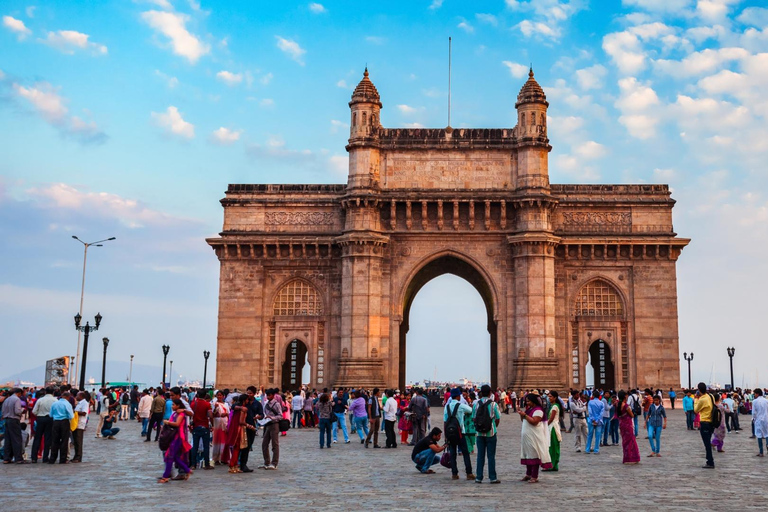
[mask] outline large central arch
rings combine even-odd
[[[465,256],[452,251],[448,251],[430,257],[417,266],[408,279],[401,295],[402,313],[402,320],[399,331],[399,355],[398,382],[401,389],[405,389],[406,369],[406,340],[409,329],[410,311],[414,300],[420,289],[433,279],[446,274],[452,274],[469,282],[479,293],[485,305],[487,314],[487,327],[490,337],[490,373],[491,387],[496,388],[498,379],[498,363],[497,352],[498,328],[495,316],[498,300],[490,278],[477,263]]]

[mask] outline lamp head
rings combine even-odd
[[[96,314],[95,319],[96,325],[95,323],[95,328],[98,329],[102,319],[102,317],[99,312],[97,315]]]
[[[204,358],[207,360],[208,359],[210,355],[210,351],[204,351]]]
[[[109,339],[106,337],[104,337],[102,341],[103,341],[104,347],[106,349],[109,343]]]
[[[82,318],[82,317],[79,312],[74,317],[74,318],[76,329],[79,329]]]
[[[162,348],[164,355],[167,355],[169,351],[170,347],[167,345],[162,345]]]
[[[115,237],[111,237],[106,240],[110,241],[114,240],[117,238]]]

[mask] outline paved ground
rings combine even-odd
[[[436,465],[437,475],[419,475],[410,460],[410,448],[401,446],[394,450],[366,450],[357,442],[333,445],[332,450],[319,450],[317,430],[290,431],[281,441],[281,460],[279,470],[230,475],[223,467],[212,471],[198,471],[186,482],[155,483],[162,470],[161,454],[154,443],[143,443],[139,437],[140,426],[133,422],[119,422],[122,431],[114,441],[95,439],[93,429],[87,429],[82,465],[0,465],[0,511],[77,509],[142,510],[153,508],[195,510],[247,510],[257,507],[272,510],[460,510],[512,510],[525,507],[530,510],[565,510],[575,507],[585,510],[693,510],[768,509],[768,458],[756,458],[757,447],[747,431],[727,436],[724,453],[716,455],[716,471],[702,469],[703,449],[698,432],[686,431],[682,411],[670,411],[669,427],[662,436],[662,458],[645,458],[650,450],[642,432],[638,440],[644,460],[637,466],[621,465],[621,447],[604,447],[598,456],[573,452],[573,434],[565,434],[560,473],[542,473],[540,484],[531,485],[519,481],[525,470],[519,463],[520,417],[504,416],[500,429],[497,469],[501,485],[477,484],[466,480],[452,481],[448,470]],[[251,465],[254,469],[261,459],[260,450],[252,452]],[[742,417],[743,426],[749,427],[749,417]],[[94,414],[90,425],[99,420]]]

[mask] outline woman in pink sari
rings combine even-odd
[[[172,414],[169,420],[164,420],[164,424],[176,427],[177,431],[169,447],[164,454],[165,470],[162,477],[158,479],[158,483],[167,483],[171,478],[171,474],[175,462],[179,468],[179,474],[172,479],[177,480],[187,480],[191,474],[191,470],[187,463],[187,459],[186,455],[192,447],[187,440],[187,419],[184,412],[185,408],[183,402],[179,399],[174,399],[172,403]]]
[[[220,390],[216,395],[216,401],[213,405],[213,420],[212,443],[212,458],[216,466],[222,464],[222,455],[227,438],[227,428],[230,411],[229,405],[225,401],[225,396]]]
[[[619,428],[622,440],[623,456],[623,464],[638,464],[640,461],[640,454],[634,432],[633,414],[630,406],[626,403],[627,395],[625,391],[621,390],[618,394],[618,403],[616,413],[619,423]]]
[[[227,427],[226,440],[221,457],[221,463],[229,465],[229,473],[240,473],[239,462],[239,455],[241,447],[243,434],[243,426],[245,423],[245,417],[246,411],[243,405],[247,395],[241,395],[237,397],[237,404],[233,404]]]

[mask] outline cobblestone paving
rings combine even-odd
[[[465,480],[451,481],[449,470],[437,465],[435,475],[420,475],[410,460],[411,447],[399,446],[397,450],[364,449],[355,435],[350,445],[334,444],[331,450],[319,450],[317,430],[293,430],[282,439],[279,470],[230,475],[222,466],[213,471],[198,471],[186,482],[155,483],[162,472],[162,456],[155,443],[142,443],[139,424],[132,422],[118,422],[122,430],[116,440],[96,439],[92,427],[86,431],[84,462],[78,465],[0,465],[0,511],[105,509],[114,510],[250,510],[258,507],[273,510],[489,510],[567,510],[576,507],[586,510],[683,510],[768,509],[768,458],[756,458],[757,446],[747,430],[726,436],[725,453],[716,454],[716,470],[701,469],[704,459],[700,434],[687,431],[681,410],[670,411],[669,427],[662,435],[662,458],[645,458],[650,449],[642,431],[638,440],[643,458],[640,466],[621,465],[621,447],[603,447],[597,456],[573,451],[573,434],[564,434],[560,473],[542,473],[539,485],[520,482],[525,470],[519,463],[520,424],[518,415],[504,415],[500,428],[496,467],[501,484],[492,486],[486,482],[481,485]],[[260,436],[256,441],[249,465],[254,469],[261,463]],[[741,418],[744,429],[749,428],[749,416]],[[90,422],[93,427],[99,419],[94,414]],[[434,418],[440,418],[441,411],[433,409]]]

